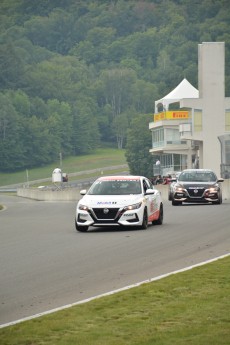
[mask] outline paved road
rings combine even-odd
[[[5,204],[7,208],[0,213],[0,325],[12,321],[93,296],[198,263],[230,252],[230,235],[229,226],[230,202],[225,201],[222,205],[186,205],[179,207],[173,207],[169,202],[165,202],[165,223],[161,226],[149,226],[147,230],[108,230],[98,229],[85,233],[77,233],[74,228],[74,220],[75,202],[41,202],[0,194],[0,204]]]

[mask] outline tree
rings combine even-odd
[[[49,123],[47,124],[50,129],[50,122],[52,118],[55,118],[57,122],[57,126],[56,139],[60,141],[60,149],[63,154],[68,155],[72,154],[73,150],[72,143],[73,121],[73,116],[71,107],[68,103],[64,102],[59,102],[59,101],[55,99],[56,100],[49,100],[47,104],[48,112],[49,117],[48,118]]]
[[[29,122],[25,118],[23,123],[24,129],[23,144],[25,153],[24,167],[30,168],[32,167],[41,166],[53,162],[56,158],[60,152],[61,145],[59,136],[57,135],[59,127],[58,120],[55,116],[49,117],[46,121],[39,119],[35,116],[32,116]]]
[[[154,111],[153,106],[154,100],[157,99],[157,92],[158,92],[157,88],[153,83],[147,82],[143,80],[138,79],[135,84],[133,89],[134,95],[135,108],[138,113],[146,114]]]
[[[23,127],[22,122],[18,114],[15,109],[10,100],[7,96],[0,93],[0,102],[1,106],[0,111],[0,171],[14,171],[19,169],[23,167],[24,163],[24,153],[23,144],[21,138],[23,131]]]
[[[84,98],[86,99],[78,101],[73,105],[73,138],[72,136],[73,153],[76,155],[82,154],[86,154],[92,151],[98,147],[99,140],[100,136],[98,129],[97,119],[93,114],[93,104],[91,99]]]
[[[74,37],[73,33],[74,19],[73,14],[59,8],[56,8],[51,12],[49,16],[37,16],[32,18],[25,22],[25,28],[27,37],[32,41],[34,45],[38,45],[42,47],[46,47],[48,49],[62,54],[66,54],[73,45]]]
[[[100,142],[125,147],[127,138],[126,128],[137,114],[153,113],[155,101],[172,90],[185,77],[195,86],[197,82],[197,45],[203,41],[225,42],[225,69],[226,97],[230,91],[230,4],[228,0],[208,0],[198,1],[188,0],[151,0],[105,0],[101,1],[85,0],[45,0],[34,3],[29,0],[0,1],[0,89],[1,93],[0,126],[0,169],[10,169],[27,168],[28,164],[45,164],[57,158],[55,150],[61,150],[65,155],[86,153],[94,149]],[[139,128],[136,134],[131,138],[135,141],[139,138]],[[135,155],[142,151],[141,145]],[[146,126],[146,135],[150,132]],[[136,126],[143,126],[138,121]],[[132,146],[129,138],[128,147]],[[143,120],[146,115],[140,115]]]
[[[115,69],[103,71],[102,75],[102,79],[104,87],[104,94],[105,102],[111,105],[113,115],[113,119],[122,112],[124,112],[127,107],[129,107],[133,96],[132,87],[136,79],[136,75],[134,71],[130,69],[122,68],[118,68],[120,69]]]
[[[21,59],[19,58],[14,45],[9,42],[10,43],[2,44],[0,46],[0,71],[1,69],[0,78],[0,89],[7,89],[9,88],[16,89],[19,81],[24,72],[24,65]]]
[[[149,150],[151,146],[151,134],[148,127],[149,123],[152,119],[152,115],[138,115],[131,123],[130,129],[128,130],[126,150],[126,156],[129,167],[130,173],[137,175],[143,175],[151,178],[153,174],[153,160]]]
[[[42,62],[32,66],[27,73],[27,85],[26,90],[29,95],[33,97],[39,97],[46,101],[49,99],[57,99],[60,101],[67,101],[72,102],[76,100],[80,93],[85,94],[85,90],[89,83],[90,75],[87,67],[84,62],[80,62],[75,56],[56,56],[51,59],[43,61]]]
[[[128,127],[128,118],[126,114],[124,113],[118,115],[114,118],[112,126],[116,136],[117,141],[117,145],[119,149],[122,149],[124,144],[124,140],[125,140]]]

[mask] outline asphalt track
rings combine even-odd
[[[222,205],[185,205],[174,208],[167,200],[164,204],[165,217],[163,226],[150,226],[145,230],[93,229],[86,233],[77,233],[74,228],[74,222],[75,202],[41,202],[0,194],[0,203],[5,205],[6,209],[0,212],[0,325],[37,314],[114,290],[193,265],[230,253],[230,201],[224,201]]]

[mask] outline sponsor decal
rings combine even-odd
[[[112,205],[117,204],[117,202],[107,201],[99,201],[98,200],[97,205]]]
[[[188,111],[165,111],[163,112],[162,112],[154,114],[154,120],[155,122],[163,120],[173,120],[184,119],[188,119],[190,116]]]

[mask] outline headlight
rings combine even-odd
[[[132,210],[140,208],[142,204],[142,202],[138,203],[124,207],[124,209],[125,211],[130,210]]]
[[[88,206],[80,204],[78,207],[80,211],[81,210],[88,211]]]
[[[184,190],[185,189],[180,186],[176,186],[175,189],[176,192],[183,192]]]
[[[209,192],[212,193],[219,191],[218,190],[218,188],[216,187],[211,187],[210,189],[209,187]]]

